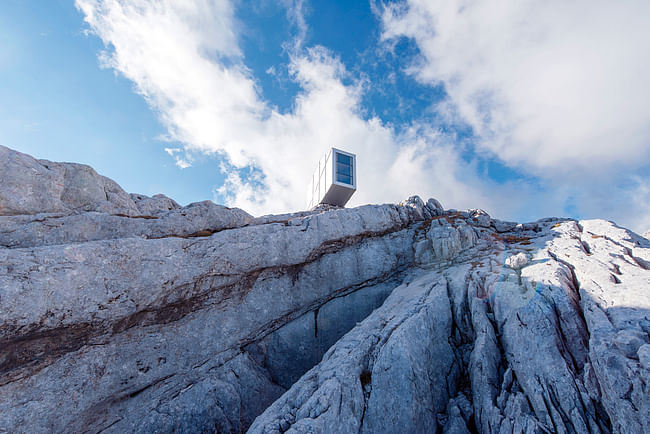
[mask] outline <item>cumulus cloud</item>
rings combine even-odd
[[[377,118],[363,119],[359,105],[363,91],[363,83],[354,80],[337,57],[323,47],[312,47],[298,50],[305,32],[302,1],[292,2],[300,9],[290,14],[299,29],[298,40],[290,57],[289,72],[302,89],[290,113],[278,113],[261,99],[256,82],[245,65],[238,46],[232,4],[227,1],[194,1],[190,2],[130,0],[77,0],[77,7],[83,12],[92,32],[99,36],[107,46],[102,58],[105,66],[113,68],[134,82],[138,92],[144,96],[168,129],[169,139],[183,143],[186,149],[218,154],[225,158],[221,169],[227,174],[226,184],[218,191],[229,203],[257,214],[301,209],[306,206],[307,182],[318,160],[330,146],[337,146],[358,154],[359,189],[352,204],[397,201],[412,193],[437,197],[451,207],[490,206],[491,202],[479,177],[471,174],[467,163],[461,159],[452,144],[434,130],[415,127],[400,135]]]
[[[648,85],[632,93],[625,78],[641,85],[642,77],[619,77],[605,106],[592,92],[615,75],[614,63],[631,61],[625,52],[602,67],[596,49],[588,49],[584,57],[592,71],[581,81],[584,63],[572,57],[593,29],[600,25],[603,15],[593,12],[570,33],[567,7],[557,3],[561,22],[553,23],[551,6],[500,2],[492,9],[482,9],[474,3],[461,3],[412,1],[387,7],[383,12],[384,40],[390,43],[402,36],[416,39],[424,59],[409,70],[423,83],[443,83],[450,95],[444,110],[452,122],[460,118],[475,128],[479,149],[513,165],[520,165],[541,177],[540,181],[495,183],[484,175],[477,162],[481,153],[469,159],[466,147],[418,118],[397,129],[375,117],[363,116],[362,97],[367,83],[351,74],[334,53],[320,46],[304,47],[307,29],[304,0],[283,0],[297,34],[286,46],[291,77],[301,88],[289,112],[281,113],[263,99],[256,79],[246,65],[238,40],[241,29],[230,0],[75,0],[92,32],[106,44],[100,61],[132,81],[136,89],[158,115],[168,131],[167,141],[181,143],[187,153],[202,152],[220,157],[227,182],[217,191],[219,197],[254,214],[288,211],[305,208],[307,182],[317,161],[331,145],[357,153],[359,189],[349,205],[398,201],[411,194],[437,197],[445,206],[458,208],[481,207],[500,218],[528,218],[565,213],[568,201],[589,210],[604,210],[611,202],[596,201],[583,190],[552,184],[580,172],[574,167],[620,165],[631,168],[646,156],[643,101]],[[625,206],[629,189],[619,189],[619,203]],[[617,51],[601,37],[603,54]],[[192,163],[178,153],[172,153],[177,162]],[[638,174],[637,192],[647,179]],[[543,178],[568,166],[563,175]],[[612,142],[627,149],[625,153],[618,152]],[[622,116],[631,107],[639,112]],[[629,128],[618,134],[623,121]],[[559,93],[566,94],[566,98],[552,99]],[[605,140],[616,135],[616,142]]]
[[[538,174],[572,172],[577,169],[608,167],[614,162],[633,166],[650,158],[650,57],[642,54],[650,51],[650,3],[643,1],[612,2],[587,0],[566,2],[561,0],[538,1],[502,0],[492,2],[408,0],[388,7],[383,11],[384,39],[407,36],[416,40],[424,59],[410,70],[423,82],[444,84],[454,111],[470,124],[481,139],[480,145],[512,165],[523,165]]]
[[[619,219],[633,225],[644,211],[640,197],[630,198],[631,193],[647,191],[648,179],[644,174],[650,160],[650,59],[642,53],[650,52],[650,3],[643,1],[612,2],[596,0],[561,1],[502,0],[487,2],[461,0],[451,1],[407,0],[388,5],[381,13],[384,28],[383,39],[390,44],[402,37],[413,38],[421,52],[421,58],[407,70],[423,83],[444,85],[449,97],[438,109],[455,121],[461,121],[471,126],[476,136],[478,150],[495,156],[510,166],[519,168],[547,180],[548,186],[559,185],[582,214]],[[574,190],[563,188],[568,184],[574,186]]]

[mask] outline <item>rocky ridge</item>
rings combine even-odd
[[[193,432],[206,431],[225,432],[650,432],[650,241],[604,220],[545,219],[525,224],[498,221],[479,210],[445,210],[434,198],[425,203],[416,196],[398,205],[368,205],[351,209],[320,209],[278,216],[253,217],[242,211],[204,202],[182,207],[164,196],[131,195],[87,166],[38,160],[0,146],[0,432]]]

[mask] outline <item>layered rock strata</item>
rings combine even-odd
[[[323,208],[292,214],[254,218],[243,211],[205,202],[182,207],[166,197],[131,195],[87,166],[46,162],[0,147],[0,427],[2,432],[329,432],[650,432],[650,241],[609,222],[548,219],[526,224],[498,221],[479,210],[445,211],[437,201],[414,198],[397,205],[370,205],[352,209]]]

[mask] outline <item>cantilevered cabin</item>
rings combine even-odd
[[[308,208],[310,209],[320,204],[328,204],[343,207],[348,201],[355,191],[357,186],[356,163],[356,155],[336,148],[331,148],[324,157],[320,160],[317,168],[312,177],[308,193]]]

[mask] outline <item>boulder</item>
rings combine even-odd
[[[0,145],[0,215],[10,215],[52,213],[70,213],[82,211],[93,211],[111,213],[137,214],[138,210],[132,199],[113,181],[96,173],[90,166],[72,163],[56,163],[45,160],[37,160],[30,156],[10,149]]]

